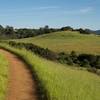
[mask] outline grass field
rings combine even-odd
[[[8,63],[2,54],[0,52],[0,100],[5,100],[6,90],[7,92],[7,88],[8,74]]]
[[[42,47],[51,49],[52,50],[56,52],[63,52],[61,51],[67,52],[71,52],[73,50],[79,53],[87,53],[96,54],[100,54],[100,38],[99,36],[91,35],[84,35],[77,33],[79,32],[74,32],[67,31],[63,32],[57,32],[49,34],[39,36],[31,38],[21,39],[15,40],[19,42],[20,40],[20,42],[33,43]]]
[[[90,73],[84,70],[75,69],[68,67],[70,66],[65,66],[60,64],[49,61],[39,57],[32,53],[23,49],[16,49],[8,45],[2,44],[0,44],[0,46],[9,50],[12,51],[18,55],[20,55],[22,59],[23,59],[33,67],[31,69],[36,72],[41,82],[46,89],[47,89],[49,97],[48,96],[49,100],[100,100],[100,77],[92,73]]]

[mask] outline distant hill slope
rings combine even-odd
[[[93,30],[88,29],[84,30],[90,33],[93,33],[99,35],[100,35],[100,30]]]
[[[97,33],[96,34],[100,35],[100,30],[98,30],[93,32]]]
[[[49,49],[54,51],[57,52],[70,52],[74,50],[75,51],[81,53],[86,53],[97,54],[99,53],[100,55],[100,37],[97,36],[93,34],[89,35],[80,34],[79,32],[64,31],[62,32],[57,32],[48,34],[42,35],[36,37],[30,38],[20,39],[16,39],[13,41],[21,42],[32,43],[45,48],[49,48]]]

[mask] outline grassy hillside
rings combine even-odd
[[[45,35],[42,35],[37,37],[31,38],[22,39],[18,40],[20,39],[16,40],[17,41],[24,42],[33,43],[42,47],[51,49],[52,50],[58,52],[63,52],[61,51],[68,52],[69,52],[73,50],[78,52],[81,53],[90,53],[95,54],[93,53],[100,54],[100,37],[92,35],[84,35],[77,33],[79,32],[73,32],[67,31],[65,32],[57,32]]]
[[[88,72],[84,70],[73,69],[73,68],[49,61],[39,57],[32,53],[23,49],[16,49],[8,45],[2,44],[0,44],[0,46],[9,50],[12,51],[18,55],[23,59],[29,64],[32,66],[31,68],[34,73],[34,70],[37,74],[39,79],[42,84],[46,89],[48,92],[49,97],[48,95],[49,100],[99,100],[100,98],[100,77],[94,74]]]
[[[5,97],[5,96],[7,88],[7,83],[8,79],[7,81],[8,77],[8,63],[2,54],[0,52],[0,100],[4,100],[6,99],[4,99]]]

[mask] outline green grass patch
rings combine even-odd
[[[71,68],[69,66],[65,66],[60,64],[49,61],[45,59],[41,58],[30,52],[25,50],[26,49],[18,49],[11,47],[8,45],[4,44],[0,44],[0,46],[13,52],[20,56],[23,59],[29,64],[32,66],[31,68],[33,72],[35,71],[40,81],[47,91],[48,95],[48,99],[51,100],[99,100],[100,98],[100,77],[92,73],[90,73],[84,70],[80,70]]]
[[[97,54],[100,54],[100,37],[95,35],[84,35],[77,32],[74,32],[67,31],[63,32],[57,32],[43,35],[31,38],[19,39],[17,39],[13,40],[19,42],[32,43],[45,48],[49,48],[49,49],[54,51],[57,52],[64,52],[69,53],[67,52],[75,51],[79,53]]]
[[[7,59],[5,59],[4,55],[0,53],[0,100],[5,100],[6,93],[7,89],[8,77],[8,64]]]

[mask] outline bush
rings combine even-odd
[[[58,60],[62,63],[68,64],[69,65],[73,65],[73,62],[69,54],[64,54],[66,53],[63,52],[59,53],[59,57]]]
[[[24,48],[33,52],[38,55],[50,60],[54,61],[58,61],[58,62],[70,65],[72,65],[76,64],[83,67],[91,67],[100,69],[100,56],[88,54],[82,54],[76,55],[78,54],[74,51],[73,51],[69,54],[67,54],[63,52],[62,52],[58,54],[52,51],[47,48],[45,49],[35,45],[31,43],[17,43],[13,41],[8,41],[10,42],[6,41],[0,41],[6,43],[14,47],[19,48]]]
[[[97,73],[97,69],[95,68],[89,67],[87,70],[90,72]]]
[[[100,70],[100,56],[97,56],[97,58],[95,64],[96,68],[99,68]]]
[[[78,56],[78,60],[81,62],[85,62],[83,61],[86,60],[88,61],[90,66],[94,67],[95,65],[96,60],[96,56],[95,55],[87,54],[81,54]]]
[[[24,48],[33,52],[36,54],[38,54],[38,55],[50,60],[57,60],[57,54],[55,52],[51,51],[47,48],[45,49],[35,45],[31,43],[17,43],[13,41],[8,41],[10,42],[4,41],[5,42],[14,47],[19,48]]]
[[[79,62],[77,58],[78,57],[75,51],[72,51],[70,54],[70,56],[73,62],[74,63],[78,64]]]
[[[90,67],[89,61],[86,59],[84,59],[80,64],[80,66],[85,67]]]

